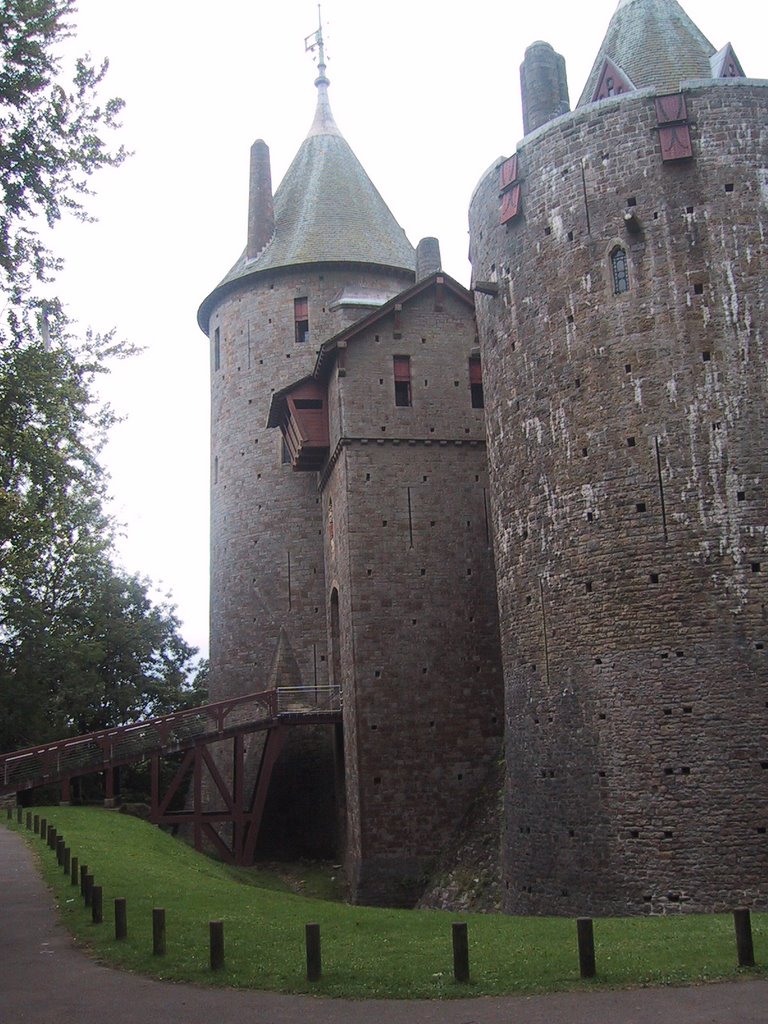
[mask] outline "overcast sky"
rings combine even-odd
[[[237,258],[245,243],[249,148],[254,139],[263,137],[271,149],[273,184],[277,186],[311,124],[315,104],[314,65],[303,41],[317,27],[317,5],[307,0],[217,0],[80,0],[75,50],[111,60],[105,95],[119,95],[127,102],[120,139],[134,154],[123,167],[98,174],[89,206],[98,224],[58,226],[53,242],[68,264],[58,288],[75,318],[99,331],[115,327],[119,336],[145,347],[144,354],[117,367],[104,391],[125,421],[116,427],[105,457],[112,479],[115,515],[125,524],[120,551],[126,568],[150,576],[177,604],[186,639],[208,652],[208,346],[196,323],[196,309]],[[617,0],[593,0],[586,4],[549,0],[531,4],[483,0],[450,8],[443,0],[389,0],[385,4],[330,0],[323,5],[331,104],[339,127],[413,244],[426,234],[440,237],[445,271],[469,285],[467,207],[474,185],[493,160],[513,152],[522,132],[518,70],[526,47],[537,38],[550,42],[566,58],[572,106],[578,99]],[[752,0],[687,0],[686,10],[717,49],[731,40],[748,76],[768,76],[765,6]]]

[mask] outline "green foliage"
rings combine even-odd
[[[43,294],[59,263],[40,238],[39,227],[53,227],[65,211],[87,220],[84,204],[90,174],[102,167],[118,165],[126,156],[122,147],[111,150],[101,135],[115,128],[122,101],[112,99],[100,105],[97,95],[108,65],[79,59],[67,84],[56,54],[58,44],[70,36],[74,0],[9,0],[0,6],[0,295],[3,311],[0,315],[0,751],[66,734],[84,732],[175,709],[200,696],[187,685],[194,652],[181,638],[172,606],[152,603],[149,583],[114,566],[114,525],[105,511],[106,478],[97,458],[115,416],[96,400],[96,381],[113,359],[130,354],[130,347],[89,332],[78,342],[59,301]]]
[[[36,283],[48,280],[60,264],[40,239],[35,221],[41,219],[52,227],[66,210],[83,219],[87,216],[81,198],[88,193],[88,177],[98,168],[121,163],[126,154],[122,147],[112,151],[102,137],[104,129],[114,129],[123,101],[112,98],[102,105],[98,101],[98,91],[108,67],[107,61],[95,67],[87,57],[77,61],[71,82],[63,82],[56,47],[73,32],[69,19],[76,10],[75,0],[6,0],[0,7],[0,176],[0,290],[12,300],[6,317],[11,338],[28,337],[35,324],[29,313],[43,309],[43,304],[31,294]],[[50,303],[52,311],[61,316],[59,303]]]
[[[248,872],[250,885],[240,883],[234,870],[204,857],[145,822],[97,809],[51,808],[45,814],[104,890],[105,924],[96,927],[48,849],[38,839],[45,875],[57,895],[61,917],[82,943],[91,946],[99,960],[168,979],[351,998],[445,998],[610,987],[691,983],[766,973],[764,957],[768,935],[768,914],[752,914],[757,969],[738,970],[731,915],[695,915],[595,920],[597,979],[580,982],[574,921],[562,918],[530,918],[428,911],[395,911],[344,905],[275,891],[272,874],[260,889],[258,869]],[[452,977],[451,922],[458,919],[468,922],[471,984],[456,984]],[[305,977],[304,925],[312,921],[322,926],[323,980],[310,986]],[[224,970],[213,975],[208,968],[208,921],[224,920],[226,965]],[[151,956],[151,908],[166,908],[168,953],[162,959]],[[110,909],[115,896],[128,899],[129,941],[115,942]]]

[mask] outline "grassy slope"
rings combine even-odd
[[[44,875],[56,894],[63,921],[103,961],[163,978],[211,984],[360,998],[413,998],[551,991],[588,986],[625,986],[703,981],[765,972],[763,967],[741,972],[736,969],[732,919],[727,915],[610,919],[595,921],[598,980],[579,983],[574,922],[565,919],[379,910],[316,900],[237,881],[237,872],[202,856],[143,821],[95,809],[54,807],[34,810],[56,827],[82,865],[86,863],[104,892],[104,925],[94,926],[80,896],[57,865],[54,853],[38,838],[23,830],[40,854]],[[451,924],[455,919],[468,922],[472,984],[463,986],[452,981]],[[304,925],[310,921],[321,925],[324,978],[310,987],[305,978]],[[226,969],[213,975],[208,967],[208,921],[224,920]],[[151,908],[165,907],[167,923],[167,956],[152,957]],[[114,942],[112,899],[127,898],[129,940]],[[768,914],[753,914],[753,931],[758,962],[768,934]]]

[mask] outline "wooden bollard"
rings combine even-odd
[[[322,971],[320,928],[319,924],[310,923],[305,925],[305,934],[307,977],[308,981],[315,982],[321,979]]]
[[[220,921],[209,921],[210,963],[211,970],[221,970],[224,966],[224,922]]]
[[[20,826],[22,823],[23,812],[21,806],[17,806],[17,822]]]
[[[152,912],[153,938],[153,955],[159,956],[165,955],[166,949],[166,933],[165,910],[161,908],[154,908]]]
[[[33,830],[34,834],[39,834],[40,830],[40,819],[39,815],[34,815],[33,822]]]
[[[62,861],[63,872],[65,875],[69,875],[71,870],[71,851],[69,847],[65,846],[63,850],[63,863]]]
[[[577,934],[580,974],[581,978],[595,978],[596,970],[594,940],[593,929],[593,922],[591,918],[577,918]]]
[[[85,906],[87,907],[92,905],[92,894],[94,886],[94,875],[90,873],[86,873],[84,880],[84,886],[83,897]]]
[[[737,948],[738,966],[743,967],[751,967],[755,966],[750,910],[746,908],[738,908],[733,911]]]
[[[81,895],[84,895],[85,889],[85,878],[88,872],[88,868],[87,865],[80,865],[79,871],[80,877],[80,887]]]
[[[454,979],[461,983],[469,983],[470,977],[468,942],[468,932],[466,923],[452,923],[453,966]]]
[[[103,923],[103,893],[102,886],[97,885],[93,885],[91,889],[91,898],[92,920],[93,924],[97,925]]]
[[[32,813],[27,811],[26,816],[26,827],[28,831],[32,831]]]
[[[47,829],[47,844],[51,850],[55,850],[56,841],[57,837],[57,831],[55,827],[50,824]]]
[[[71,885],[77,886],[79,881],[79,870],[78,857],[73,856],[71,860]]]
[[[125,898],[115,898],[114,903],[115,927],[115,939],[119,941],[127,939],[127,904]]]
[[[63,836],[57,836],[56,843],[56,853],[57,863],[60,867],[63,863],[64,854],[63,854],[65,843]]]
[[[39,834],[41,839],[45,841],[47,838],[47,820],[44,818],[40,818],[40,827]]]

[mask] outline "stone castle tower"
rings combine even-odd
[[[483,365],[507,720],[504,864],[507,909],[513,912],[573,913],[725,908],[747,899],[765,907],[768,896],[768,493],[768,359],[766,238],[768,234],[768,82],[746,78],[730,44],[717,52],[674,0],[620,0],[576,110],[569,112],[563,60],[544,42],[528,49],[522,71],[526,135],[511,158],[500,158],[478,184],[470,208],[471,252]]]
[[[498,757],[504,712],[490,527],[482,387],[472,295],[441,272],[439,248],[432,238],[414,250],[343,138],[331,114],[321,47],[317,111],[310,131],[273,198],[267,147],[258,141],[252,149],[247,250],[201,306],[198,322],[210,341],[212,390],[211,693],[213,700],[275,686],[304,686],[309,694],[331,682],[343,691],[343,735],[330,752],[299,746],[287,753],[296,786],[284,787],[281,812],[298,819],[299,831],[320,828],[310,815],[333,816],[329,788],[343,820],[336,851],[345,861],[353,900],[406,906],[417,901],[429,873]],[[309,807],[305,790],[325,776],[325,789]]]
[[[198,316],[200,327],[210,338],[212,391],[211,432],[211,672],[217,699],[248,692],[287,677],[293,685],[325,685],[328,681],[323,555],[319,499],[313,479],[294,473],[284,456],[280,435],[266,427],[271,395],[312,370],[319,342],[414,281],[415,252],[336,126],[328,100],[328,80],[321,65],[316,115],[308,133],[273,200],[268,147],[260,140],[252,146],[247,247],[234,266],[202,304]]]

